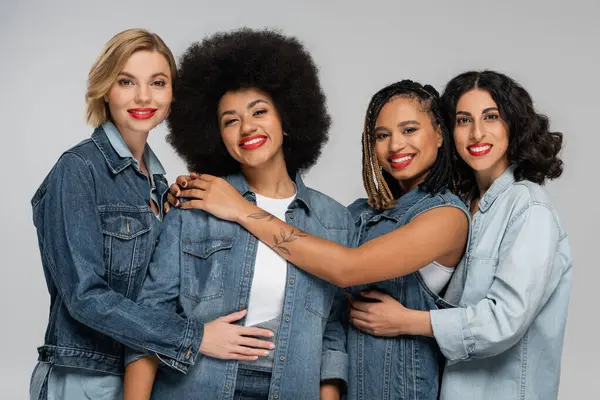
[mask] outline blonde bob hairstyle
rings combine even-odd
[[[109,91],[131,55],[139,51],[156,51],[165,57],[169,65],[171,73],[171,80],[175,79],[177,73],[175,60],[171,51],[159,36],[144,29],[128,29],[117,34],[107,43],[91,68],[88,77],[88,82],[85,96],[86,104],[86,110],[85,115],[87,123],[96,128],[110,118],[109,110],[104,98]]]

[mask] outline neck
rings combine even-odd
[[[143,164],[143,160],[142,160],[149,132],[144,133],[134,132],[129,131],[124,129],[120,129],[117,125],[117,127],[120,133],[128,148],[133,156],[138,162],[141,167]]]
[[[482,198],[484,195],[494,182],[497,179],[504,173],[509,166],[508,162],[505,164],[503,164],[485,171],[475,171],[475,178],[478,186],[479,194],[479,198]]]
[[[242,165],[242,171],[247,181],[249,186],[254,192],[266,197],[273,198],[288,198],[293,196],[296,191],[295,184],[288,174],[283,155],[267,163],[255,166]]]

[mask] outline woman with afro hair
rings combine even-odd
[[[348,210],[332,199],[305,186],[300,175],[315,163],[327,138],[330,121],[315,64],[298,39],[267,30],[245,29],[215,34],[191,46],[181,58],[169,120],[169,141],[191,169],[221,176],[246,200],[262,208],[251,217],[258,221],[279,217],[294,228],[277,235],[275,247],[263,244],[241,226],[215,217],[201,210],[172,209],[166,218],[139,300],[143,304],[176,311],[201,323],[204,331],[197,360],[186,375],[158,368],[159,362],[171,363],[159,355],[129,353],[126,361],[125,398],[278,399],[337,399],[346,383],[348,363],[345,347],[345,334],[340,319],[341,292],[337,287],[301,270],[283,258],[291,244],[308,233],[347,246],[351,244],[355,225]]]

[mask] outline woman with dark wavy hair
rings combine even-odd
[[[464,289],[458,308],[432,311],[420,319],[418,311],[397,309],[396,314],[404,314],[405,324],[401,334],[433,334],[447,360],[443,378],[440,398],[444,400],[487,399],[557,399],[561,356],[571,283],[571,256],[566,233],[548,196],[541,187],[547,180],[559,177],[562,172],[562,162],[558,156],[562,143],[562,133],[550,131],[548,118],[536,112],[529,93],[510,77],[493,71],[463,73],[449,82],[442,97],[447,124],[453,129],[453,136],[459,157],[457,187],[469,205],[472,216],[472,238],[466,254],[466,275],[462,278]]]

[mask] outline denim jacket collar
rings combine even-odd
[[[502,193],[515,181],[514,174],[515,167],[511,165],[504,171],[502,175],[493,182],[489,189],[488,189],[479,203],[478,208],[483,213],[487,211],[491,206],[499,195]]]
[[[309,189],[305,186],[300,176],[300,174],[296,174],[294,182],[296,186],[296,196],[293,203],[297,202],[304,204],[310,212],[312,207],[310,199],[310,193]],[[236,188],[243,196],[250,194],[254,197],[254,192],[250,188],[243,174],[239,173],[237,174],[231,175],[226,178],[230,184]]]
[[[129,151],[128,155],[123,152],[122,155],[116,150],[109,139],[106,129],[113,127],[116,129],[112,123],[108,122],[96,128],[93,133],[91,138],[102,154],[112,173],[117,174],[121,172],[132,164],[138,164]],[[151,171],[153,175],[162,175],[166,174],[164,168],[148,144],[144,151],[144,156],[148,164],[147,168]]]

